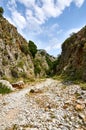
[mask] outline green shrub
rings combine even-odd
[[[57,59],[53,62],[53,72],[56,73],[57,69],[58,64],[59,65],[61,57],[61,55],[58,55]]]
[[[0,16],[1,18],[4,12],[4,10],[1,6],[0,9]]]
[[[15,58],[17,61],[18,57],[18,53],[15,53]]]
[[[28,43],[29,49],[34,59],[36,52],[37,54],[37,46],[33,43],[35,42],[29,41],[29,45]]]
[[[4,86],[1,82],[0,84],[0,93],[3,94],[10,93],[11,92],[10,88],[8,88],[5,84]]]
[[[23,61],[19,61],[17,65],[17,66],[22,68],[24,66],[24,62]]]
[[[2,62],[2,66],[3,64],[4,66],[8,65],[8,61],[7,60],[3,58]]]
[[[21,46],[21,50],[24,54],[28,55],[26,54],[29,54],[29,49],[27,44],[22,44]]]
[[[86,92],[86,83],[81,83],[80,85],[82,90],[85,90]]]
[[[48,58],[50,57],[46,56],[46,60],[50,69],[52,69],[53,65],[53,62]]]
[[[34,71],[35,75],[40,74],[41,70],[40,65],[39,67],[40,63],[37,59],[35,62],[34,60]]]
[[[26,72],[21,72],[19,76],[27,79],[28,77]]]
[[[45,56],[45,51],[42,51],[40,52],[42,56]]]
[[[16,68],[12,68],[11,71],[11,73],[14,78],[18,78],[19,76],[18,72]]]
[[[39,67],[40,66],[35,66],[35,67],[34,71],[36,75],[39,74],[40,74],[41,70]]]

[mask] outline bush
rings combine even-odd
[[[7,60],[3,58],[2,62],[2,66],[3,64],[4,66],[8,65],[8,61]]]
[[[40,63],[37,59],[37,61],[34,61],[34,71],[35,75],[40,74],[41,70],[40,65],[39,67]]]
[[[19,61],[17,65],[18,67],[23,68],[24,65],[24,61]]]
[[[46,56],[46,60],[49,67],[51,70],[53,67],[53,63],[48,56]]]
[[[26,54],[29,54],[29,50],[28,45],[24,44],[22,44],[21,46],[21,50],[24,54],[28,55]]]
[[[19,77],[18,72],[16,68],[12,68],[11,71],[11,73],[14,78],[18,78]]]
[[[1,18],[4,12],[4,10],[1,6],[0,9],[0,16]]]
[[[35,42],[29,41],[29,45],[28,43],[29,49],[34,59],[36,52],[37,54],[37,46],[33,43]]]
[[[16,54],[14,55],[16,60],[18,59],[18,53],[14,53]]]
[[[10,88],[8,88],[5,84],[4,86],[1,82],[0,84],[0,93],[3,94],[10,93],[11,92]]]
[[[21,72],[19,76],[24,78],[25,79],[26,78],[27,80],[28,76],[26,72]]]

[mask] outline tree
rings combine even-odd
[[[29,45],[28,43],[29,49],[34,59],[36,52],[37,54],[37,47],[34,43],[33,41],[29,41]]]
[[[1,6],[0,9],[0,16],[1,18],[4,12],[4,10]]]

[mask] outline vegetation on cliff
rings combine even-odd
[[[78,33],[73,33],[72,36],[71,36],[67,39],[66,39],[62,45],[62,52],[59,64],[57,67],[57,73],[60,74],[61,74],[68,77],[69,78],[73,80],[81,80],[86,81],[86,25],[85,27],[81,29]]]

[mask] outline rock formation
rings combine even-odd
[[[57,67],[57,71],[60,75],[61,74],[65,75],[75,80],[76,79],[80,79],[86,81],[86,25],[85,27],[81,29],[78,33],[73,33],[67,40],[66,39],[62,45],[62,53],[60,58],[59,65]]]
[[[32,47],[36,46],[33,42],[29,41],[35,45],[30,47],[29,44],[18,32],[16,27],[15,27],[11,24],[2,16],[1,18],[0,16],[0,79],[12,80],[20,78],[34,78],[35,76],[38,77],[42,77],[48,75],[50,72],[51,74],[51,68],[52,64],[55,59],[54,57],[50,56],[43,50],[38,50],[34,56],[32,55],[34,51],[34,48]],[[31,50],[32,49],[32,52]]]

